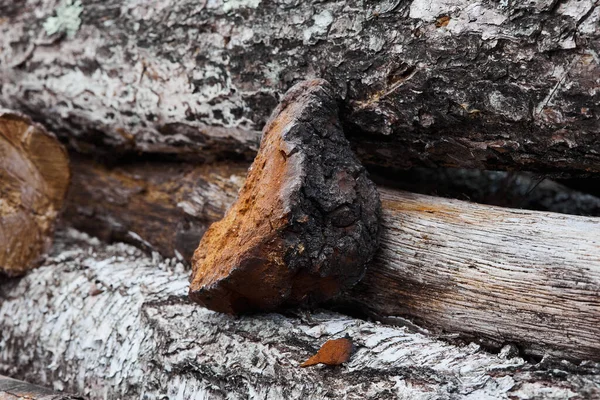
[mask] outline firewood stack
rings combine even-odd
[[[278,398],[600,398],[600,166],[598,64],[600,5],[583,2],[510,4],[503,6],[390,2],[373,7],[357,1],[280,3],[268,1],[176,2],[94,4],[72,0],[37,0],[0,7],[0,153],[0,399]]]

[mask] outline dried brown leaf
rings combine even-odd
[[[327,365],[339,365],[347,361],[350,357],[353,345],[351,340],[348,338],[339,338],[341,339],[330,340],[324,343],[317,353],[301,364],[301,367],[306,367],[319,364],[320,363]]]

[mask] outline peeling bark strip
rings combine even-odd
[[[0,104],[26,111],[61,135],[80,151],[173,153],[206,160],[225,155],[253,157],[261,128],[282,94],[297,81],[318,77],[329,80],[344,99],[343,123],[355,129],[350,139],[364,163],[405,167],[415,165],[502,169],[519,169],[575,173],[600,173],[600,93],[597,89],[600,72],[600,6],[591,0],[481,1],[460,0],[431,2],[423,0],[374,2],[362,0],[242,1],[153,0],[151,8],[144,2],[128,0],[72,2],[68,8],[62,0],[29,0],[26,7],[10,4],[1,6],[6,20],[0,27]]]
[[[34,124],[27,116],[0,108],[0,271],[11,276],[17,276],[38,265],[51,244],[55,220],[62,206],[69,182],[69,168],[67,154],[55,137],[38,124]]]
[[[0,373],[61,390],[78,393],[90,399],[149,399],[175,398],[244,399],[250,397],[268,399],[312,399],[335,398],[360,399],[376,398],[441,399],[458,400],[470,395],[473,399],[542,398],[594,398],[600,396],[600,364],[588,363],[577,367],[567,362],[553,363],[548,359],[537,365],[527,364],[508,347],[498,355],[487,354],[476,345],[456,346],[399,328],[359,320],[333,313],[317,312],[307,320],[271,314],[235,318],[206,310],[187,301],[188,274],[173,260],[152,260],[133,247],[121,244],[106,246],[73,231],[57,236],[55,251],[45,265],[21,279],[0,284]],[[299,368],[300,363],[316,352],[321,343],[347,335],[352,337],[357,349],[347,364],[332,370],[325,367]]]
[[[550,351],[565,357],[598,358],[598,341],[594,338],[600,317],[596,295],[600,286],[600,245],[598,219],[524,210],[512,210],[395,191],[379,187],[386,200],[383,205],[383,245],[374,263],[369,266],[363,282],[353,289],[349,298],[378,319],[401,323],[397,316],[413,319],[432,330],[485,339],[485,345],[498,346],[505,342],[516,342],[525,353],[537,355]],[[174,247],[168,242],[190,233],[190,240],[176,242],[184,252],[192,252],[202,230],[223,215],[234,199],[243,178],[220,164],[180,175],[163,164],[157,165],[155,170],[140,165],[117,168],[108,172],[98,167],[86,167],[75,158],[74,185],[84,191],[78,196],[71,195],[65,216],[67,221],[75,215],[79,225],[94,233],[97,225],[108,233],[120,226],[132,228],[144,225],[144,218],[135,211],[139,208],[161,210],[151,214],[156,230],[152,232],[131,230],[159,251]],[[182,182],[181,187],[172,192],[157,182]],[[172,227],[183,227],[187,224],[202,228],[172,232]],[[105,202],[93,197],[101,192]],[[110,180],[102,179],[104,173],[109,174]],[[87,171],[80,179],[76,174]],[[89,186],[80,185],[84,180]]]
[[[58,394],[42,387],[19,381],[6,377],[0,375],[0,400],[81,400],[81,398],[62,394]]]
[[[190,298],[210,309],[230,313],[260,310],[273,310],[283,306],[318,303],[331,298],[360,281],[377,247],[381,206],[377,190],[352,152],[341,128],[336,101],[330,85],[322,79],[302,82],[290,89],[266,126],[259,151],[237,200],[222,220],[212,225],[203,237],[192,259],[193,272],[190,287]]]

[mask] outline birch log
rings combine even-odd
[[[361,284],[339,302],[366,311],[376,319],[399,322],[398,317],[411,319],[433,331],[483,339],[484,344],[495,348],[513,342],[519,345],[525,354],[540,356],[547,352],[564,357],[600,359],[600,299],[600,219],[526,210],[514,210],[403,192],[379,187],[386,201],[384,207],[382,247],[376,262],[369,266]],[[191,254],[208,224],[220,218],[233,200],[244,177],[237,175],[243,168],[225,169],[222,165],[204,166],[190,171],[183,167],[173,170],[161,164],[152,169],[134,164],[109,170],[88,161],[74,160],[73,187],[68,199],[65,220],[93,233],[103,232],[105,237],[137,239],[132,242],[175,258],[178,254]],[[185,230],[185,226],[196,226],[195,231]],[[146,229],[148,219],[152,222],[152,229]]]
[[[137,249],[124,244],[104,245],[75,231],[60,232],[52,257],[44,265],[21,279],[0,284],[0,373],[59,389],[77,392],[91,399],[161,399],[165,397],[185,399],[229,399],[262,398],[266,399],[381,398],[439,399],[580,398],[600,396],[600,364],[587,363],[577,366],[567,362],[553,362],[548,358],[538,365],[527,364],[508,347],[497,355],[486,353],[475,344],[456,346],[401,328],[377,324],[322,311],[298,317],[270,314],[236,318],[204,310],[186,299],[188,276],[176,259],[147,258]],[[299,364],[313,354],[325,341],[349,334],[358,348],[346,365],[332,369],[326,367],[300,368]]]
[[[167,153],[202,161],[225,157],[253,158],[258,142],[258,133],[282,94],[298,80],[320,77],[331,81],[343,103],[342,120],[360,158],[366,163],[404,167],[415,165],[500,169],[524,169],[577,174],[600,173],[600,99],[599,94],[600,6],[592,0],[539,0],[524,2],[477,0],[426,1],[306,0],[155,0],[150,3],[133,0],[98,1],[90,0],[20,0],[0,6],[3,16],[0,26],[0,104],[27,112],[57,132],[79,151],[105,154]]]

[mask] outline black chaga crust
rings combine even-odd
[[[331,298],[360,280],[377,247],[381,206],[377,190],[345,139],[338,116],[338,108],[332,87],[325,80],[311,80],[299,84],[290,89],[265,127],[260,149],[237,201],[222,220],[212,225],[203,238],[193,258],[193,274],[190,292],[192,299],[211,309],[231,313],[275,309],[285,306],[319,302]]]

